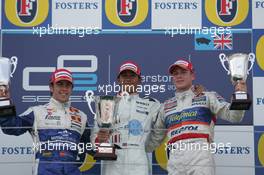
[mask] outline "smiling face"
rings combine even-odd
[[[135,93],[136,93],[137,86],[140,84],[141,80],[139,76],[137,74],[130,70],[125,70],[121,72],[118,78],[118,80],[119,84],[123,87],[121,88],[130,94]]]
[[[190,71],[191,70],[184,69],[178,66],[175,66],[171,72],[171,74],[173,77],[173,81],[176,87],[178,93],[179,92],[180,92],[188,90],[192,85],[192,81],[195,79],[194,72]]]
[[[72,92],[73,87],[72,83],[66,80],[61,80],[55,83],[50,84],[50,90],[52,94],[52,97],[56,100],[62,103],[68,102],[69,100],[69,98]]]

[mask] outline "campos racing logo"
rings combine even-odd
[[[110,22],[118,26],[127,27],[128,27],[136,26],[142,23],[146,18],[148,14],[148,5],[149,7],[148,1],[136,0],[105,0],[105,7],[106,15]]]
[[[222,21],[227,22],[231,22],[235,17],[237,13],[237,0],[218,0],[217,3],[217,9],[218,15]]]
[[[47,18],[49,10],[49,1],[37,0],[6,0],[5,3],[5,10],[6,16],[11,23],[17,26],[24,27],[29,27],[36,26],[40,24]]]
[[[206,15],[210,22],[211,22],[216,25],[223,26],[234,26],[240,24],[245,20],[248,15],[249,9],[249,1],[247,0],[206,0],[205,3],[205,9]]]

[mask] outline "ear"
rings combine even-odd
[[[49,88],[51,93],[53,93],[54,89],[53,84],[49,84]]]
[[[120,77],[119,75],[117,78],[117,82],[120,84],[121,84]]]
[[[195,80],[196,76],[195,78],[195,73],[193,72],[191,72],[192,76],[192,80]]]
[[[137,76],[140,78],[138,79],[139,85],[142,81],[142,80],[141,76]]]

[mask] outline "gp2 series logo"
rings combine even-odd
[[[93,90],[93,91],[97,90],[97,85],[96,87],[97,79],[97,74],[93,73],[96,72],[98,68],[98,60],[96,56],[92,55],[62,55],[58,57],[57,61],[57,68],[61,68],[65,68],[69,70],[73,73],[74,83],[74,91],[80,91]],[[49,73],[49,76],[56,68],[56,67],[26,67],[23,71],[23,89],[27,91],[49,91],[49,87],[47,84],[43,85],[38,84],[32,85],[33,84],[31,81],[30,77],[34,74],[40,74]],[[70,61],[79,62],[83,64],[81,65],[88,65],[84,67],[66,67],[66,62],[72,62]]]

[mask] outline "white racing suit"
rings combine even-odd
[[[214,134],[214,127],[217,117],[219,117],[230,122],[240,122],[244,115],[244,111],[234,110],[229,110],[230,104],[225,101],[221,96],[214,92],[205,92],[201,96],[196,96],[191,89],[181,93],[176,93],[176,96],[164,102],[154,127],[155,128],[151,134],[149,143],[148,144],[148,151],[154,150],[161,142],[166,134],[168,141],[167,146],[168,162],[167,169],[170,175],[214,175],[215,173],[214,161],[213,157],[212,150],[200,149],[194,149],[191,146],[192,143],[200,144],[202,146],[205,144],[209,144],[213,142]]]
[[[154,119],[156,119],[159,111],[160,105],[158,101],[151,98],[141,98],[137,95],[130,95],[123,98],[119,101],[118,106],[116,121],[112,128],[113,130],[111,135],[110,142],[117,145],[122,149],[116,149],[117,161],[101,161],[101,175],[148,175],[150,168],[148,157],[145,148],[145,143],[149,136],[151,128],[152,128]],[[97,123],[95,122],[94,130],[93,131],[91,140],[95,142],[99,128]]]
[[[77,158],[78,152],[85,152],[85,150],[79,150],[77,146],[81,142],[85,144],[90,142],[90,134],[89,130],[84,130],[87,125],[87,116],[81,111],[70,106],[70,103],[61,103],[52,98],[48,104],[31,107],[21,115],[17,116],[0,118],[0,124],[4,133],[11,135],[20,135],[28,131],[30,132],[34,139],[33,148],[36,153],[36,163],[33,174],[44,175],[80,175],[81,173],[79,169],[79,162],[77,165]],[[86,147],[85,146],[79,145],[81,149]],[[16,127],[14,128],[7,128],[9,127]]]

